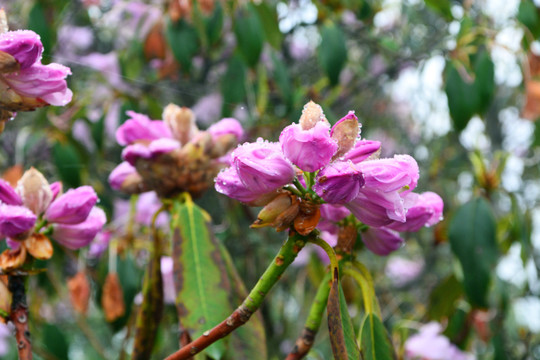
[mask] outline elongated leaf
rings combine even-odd
[[[450,317],[456,308],[455,303],[463,294],[463,288],[460,282],[456,279],[455,275],[451,275],[440,282],[439,285],[434,288],[430,295],[429,301],[428,314],[429,318],[435,320],[440,320],[444,317]]]
[[[204,20],[206,31],[206,35],[208,39],[210,45],[217,43],[221,37],[222,33],[223,21],[224,17],[223,16],[223,10],[222,6],[220,2],[216,2],[214,11],[212,15]]]
[[[67,187],[77,187],[81,185],[80,171],[83,165],[78,152],[71,144],[67,143],[63,144],[58,142],[53,145],[52,153],[53,159],[61,179]]]
[[[264,31],[256,10],[253,5],[249,4],[246,8],[242,9],[237,15],[234,21],[234,30],[236,37],[238,47],[247,64],[251,67],[256,66],[262,51],[264,40]]]
[[[327,308],[330,339],[333,353],[335,360],[353,360],[360,359],[360,352],[357,345],[353,326],[349,315],[345,298],[339,282],[337,276],[335,276],[330,291]]]
[[[180,20],[175,23],[169,20],[167,24],[166,35],[167,41],[175,58],[181,65],[184,72],[190,71],[191,65],[191,60],[198,51],[199,49],[199,45],[198,34],[194,27],[183,20]]]
[[[274,67],[273,72],[273,76],[274,80],[283,99],[289,108],[292,107],[293,101],[293,90],[288,70],[285,64],[279,58],[276,54],[272,53],[272,59]]]
[[[142,294],[143,294],[143,300],[140,307],[136,322],[136,330],[133,350],[132,359],[140,360],[149,359],[153,349],[159,325],[163,312],[163,283],[161,271],[161,264],[160,253],[159,248],[154,250],[152,258],[148,265],[147,271],[145,275]],[[158,236],[157,232],[154,236]]]
[[[491,278],[492,268],[496,263],[498,250],[495,236],[496,232],[496,221],[490,206],[485,199],[480,197],[470,201],[458,209],[451,221],[449,229],[449,237],[452,250],[459,260],[462,266],[464,279],[463,282],[465,292],[471,304],[476,307],[488,307],[487,294]]]
[[[222,321],[232,312],[228,297],[229,281],[224,263],[218,248],[212,240],[208,222],[209,216],[193,202],[186,193],[184,202],[175,200],[173,205],[171,227],[171,232],[173,236],[173,254],[175,281],[175,287],[177,291],[176,305],[181,325],[195,338],[201,336],[203,332],[213,327]],[[226,351],[226,343],[222,340],[213,344],[205,350],[205,354],[215,359],[221,359]]]
[[[244,360],[252,359],[267,360],[266,336],[262,317],[260,312],[256,312],[245,325],[236,329],[230,336],[229,353],[232,355],[227,358]],[[230,255],[224,245],[219,240],[215,239],[225,264],[231,283],[230,299],[233,304],[240,304],[248,295],[247,289],[238,273]]]
[[[255,7],[258,13],[266,38],[271,46],[279,50],[281,47],[283,35],[279,28],[277,11],[275,7],[271,6],[267,3],[263,2],[258,3]]]
[[[321,30],[321,42],[318,49],[318,58],[321,66],[330,81],[331,85],[335,85],[338,83],[340,74],[347,60],[347,50],[345,42],[345,37],[341,29],[332,23],[323,26]]]
[[[380,319],[375,314],[371,313],[372,314],[366,314],[361,330],[361,347],[364,360],[392,360],[396,359],[396,355],[393,346],[386,330]]]
[[[44,8],[41,2],[35,2],[35,4],[30,11],[28,15],[28,29],[32,30],[39,34],[44,48],[44,55],[43,63],[48,63],[50,60],[50,54],[53,49],[54,43],[54,33],[51,29],[50,24],[52,19],[47,19]]]
[[[235,54],[229,61],[228,67],[221,83],[221,90],[224,100],[224,110],[230,110],[231,105],[238,103],[244,100],[246,92],[246,75],[247,69],[245,64],[241,57]]]

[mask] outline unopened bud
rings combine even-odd
[[[335,159],[341,157],[354,147],[359,131],[359,125],[358,120],[353,111],[350,111],[346,116],[341,119],[332,127],[331,134],[332,139],[336,141],[338,145],[338,150],[335,154],[333,158]]]
[[[29,253],[35,258],[41,260],[46,260],[52,257],[53,253],[53,247],[48,237],[42,234],[37,234],[33,233],[28,239],[24,241],[24,245]]]
[[[81,314],[85,314],[87,312],[89,303],[90,295],[90,285],[86,276],[83,271],[79,271],[75,276],[69,279],[67,283],[70,295],[71,303],[75,311]]]
[[[324,122],[329,123],[325,116],[321,107],[321,106],[310,100],[304,107],[299,122],[303,130],[308,130],[314,127],[319,122]]]
[[[170,104],[165,107],[163,114],[163,119],[164,121],[170,129],[174,137],[181,142],[182,146],[187,143],[196,136],[199,131],[196,125],[194,113],[188,107],[180,107],[174,104]]]
[[[50,188],[49,184],[45,178],[40,172],[33,168],[31,168],[24,173],[17,185],[17,191],[20,195],[23,201],[25,207],[29,208],[34,214],[38,215],[44,212],[49,205],[53,197],[53,194]]]
[[[269,203],[259,212],[257,220],[250,226],[253,228],[257,228],[269,226],[274,227],[279,231],[281,231],[289,227],[296,217],[300,209],[297,197],[289,193],[283,193],[279,195]]]
[[[120,282],[116,273],[109,273],[105,279],[105,283],[103,287],[103,292],[101,300],[102,305],[105,315],[105,317],[108,322],[112,322],[125,314],[125,304],[123,298],[123,291]]]

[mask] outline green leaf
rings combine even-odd
[[[474,78],[464,80],[454,64],[449,62],[446,67],[446,84],[445,89],[448,99],[449,110],[456,130],[461,131],[465,128],[472,115],[484,113],[488,108],[493,97],[495,85],[494,78],[494,65],[487,51],[482,51],[474,57],[473,67],[474,73]]]
[[[484,198],[480,197],[470,201],[458,209],[451,221],[449,229],[449,237],[452,250],[459,260],[463,270],[463,287],[472,306],[484,308],[488,306],[487,295],[491,278],[492,269],[497,262],[498,254],[496,239],[496,221],[489,204]]]
[[[204,19],[207,37],[210,45],[217,43],[221,37],[224,18],[223,14],[223,10],[222,6],[220,2],[216,2],[214,11],[212,15],[208,18]]]
[[[99,150],[102,150],[103,148],[105,124],[105,116],[101,116],[99,120],[94,123],[91,123],[91,134],[96,146]]]
[[[254,359],[267,360],[266,335],[261,312],[256,312],[245,325],[238,328],[230,335],[229,354],[228,358],[243,359]],[[229,298],[232,304],[240,304],[248,295],[247,290],[237,270],[231,257],[226,248],[220,241],[216,239],[216,243],[224,261],[232,287]]]
[[[50,22],[47,18],[45,14],[44,8],[40,2],[36,2],[30,11],[28,15],[28,29],[32,30],[37,33],[40,37],[44,48],[43,52],[44,56],[43,63],[48,64],[50,61],[50,54],[54,45],[54,34],[50,27]]]
[[[533,1],[529,0],[520,1],[518,11],[517,20],[527,27],[532,34],[535,40],[540,36],[540,21],[539,10],[536,6]],[[523,41],[527,41],[525,36]]]
[[[262,51],[264,40],[264,31],[260,20],[256,10],[253,5],[249,4],[246,8],[241,9],[238,13],[234,21],[234,31],[236,36],[238,49],[250,67],[256,66]]]
[[[453,18],[451,11],[451,5],[449,0],[425,0],[426,5],[434,10],[443,16],[447,21],[451,21]]]
[[[229,281],[223,259],[209,229],[209,216],[193,202],[188,194],[183,193],[184,202],[176,199],[173,204],[171,227],[171,232],[173,236],[173,255],[175,279],[175,286],[177,293],[176,304],[181,325],[189,332],[192,338],[196,338],[202,335],[204,331],[210,329],[225,319],[233,312],[228,299],[228,287]],[[225,341],[218,341],[204,350],[205,354],[215,359],[221,359],[226,351]]]
[[[68,187],[77,187],[81,185],[81,180],[80,171],[83,166],[78,152],[71,144],[67,143],[63,144],[58,142],[53,145],[52,152],[52,156],[62,182]]]
[[[268,103],[269,97],[268,99],[269,94],[268,79],[266,68],[266,66],[261,62],[257,68],[257,96],[256,100],[257,110],[259,114],[264,114],[266,110]]]
[[[153,252],[153,256],[149,262],[145,275],[142,293],[143,299],[136,320],[135,334],[132,357],[133,360],[142,360],[150,358],[156,340],[156,336],[163,313],[163,283],[161,271],[161,252],[159,248],[160,238],[154,238],[154,243],[156,247]],[[157,230],[153,236],[159,236]]]
[[[246,94],[246,72],[247,70],[244,62],[239,56],[235,55],[230,59],[225,75],[223,77],[221,85],[221,89],[224,100],[224,106],[229,106],[243,101]]]
[[[430,319],[437,320],[450,317],[455,310],[455,302],[463,295],[463,288],[460,282],[456,279],[455,275],[450,275],[439,283],[432,291],[429,298],[428,315]]]
[[[361,341],[361,347],[364,360],[392,360],[396,359],[396,355],[393,346],[386,329],[379,318],[373,313],[367,314],[362,325],[360,337]]]
[[[349,315],[345,298],[339,282],[337,274],[336,273],[331,287],[327,305],[328,323],[330,338],[333,353],[335,360],[355,360],[360,359],[360,352],[356,340],[354,329]]]
[[[321,42],[318,48],[318,56],[319,62],[326,75],[327,75],[330,81],[331,85],[335,85],[338,83],[340,74],[347,60],[347,50],[345,41],[345,37],[341,29],[333,23],[328,23],[323,26],[321,30]]]
[[[169,20],[168,19],[166,29],[166,38],[174,56],[181,65],[184,72],[188,72],[191,67],[191,61],[193,57],[199,50],[199,38],[196,29],[185,21],[181,20],[175,23]]]
[[[69,345],[66,334],[57,326],[53,324],[44,323],[40,325],[40,332],[43,336],[42,343],[45,347],[47,351],[57,359],[62,360],[69,360]]]
[[[266,2],[261,2],[257,5],[253,5],[258,13],[260,21],[262,24],[266,38],[271,46],[278,50],[282,49],[281,48],[283,35],[279,28],[277,10],[275,6],[269,6]]]
[[[290,75],[286,66],[279,58],[276,54],[272,53],[271,55],[273,63],[273,77],[278,89],[281,94],[283,99],[289,108],[291,108],[293,103],[293,95],[292,97],[293,90],[290,78]]]

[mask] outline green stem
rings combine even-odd
[[[302,197],[302,193],[297,189],[295,187],[288,185],[290,186],[285,186],[284,188],[289,191],[295,195],[299,197]]]
[[[254,312],[259,308],[267,293],[278,280],[286,269],[294,260],[299,252],[305,245],[307,241],[311,241],[313,239],[297,234],[295,234],[289,237],[278,253],[244,301],[243,304],[249,311]]]
[[[306,320],[305,327],[306,328],[312,331],[317,332],[320,326],[322,319],[323,314],[326,308],[329,294],[330,290],[330,273],[327,273],[320,284],[315,297],[311,306],[309,314]]]
[[[319,246],[320,247],[326,252],[330,260],[332,277],[332,280],[336,280],[334,279],[335,273],[336,275],[335,269],[339,269],[339,266],[337,257],[334,250],[327,242],[323,240],[318,237],[314,238],[312,238],[308,239],[308,241]]]
[[[305,195],[307,191],[297,178],[295,177],[293,181],[293,183],[303,196],[304,195]]]

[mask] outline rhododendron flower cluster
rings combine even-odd
[[[48,105],[63,106],[71,101],[72,93],[68,87],[65,78],[72,73],[69,68],[56,63],[45,65],[41,63],[43,48],[39,35],[29,30],[7,31],[7,29],[0,29],[0,101],[1,119],[5,120],[14,114],[11,112],[22,111],[29,111]],[[0,16],[5,16],[2,9]]]
[[[381,142],[360,139],[360,126],[354,112],[350,112],[331,127],[320,106],[312,102],[305,105],[299,124],[288,125],[282,132],[278,144],[260,139],[253,143],[242,144],[231,154],[231,166],[219,173],[215,181],[217,191],[230,197],[251,205],[265,205],[253,227],[272,226],[281,231],[292,225],[300,234],[307,234],[316,227],[337,237],[341,227],[336,225],[352,214],[362,231],[362,240],[367,248],[378,255],[386,255],[400,247],[404,242],[397,231],[416,231],[425,226],[433,225],[441,219],[443,210],[443,201],[437,194],[430,192],[419,194],[411,192],[417,187],[419,171],[416,161],[410,155],[396,155],[392,158],[379,159]]]
[[[461,351],[456,345],[452,344],[448,338],[442,334],[443,329],[439,323],[431,322],[420,328],[418,333],[408,338],[405,343],[405,360],[470,360],[475,359],[473,355],[469,353]]]
[[[139,193],[154,190],[162,197],[169,197],[187,190],[194,196],[199,196],[212,184],[212,180],[227,160],[224,156],[234,147],[243,136],[243,129],[237,120],[230,118],[223,119],[203,132],[196,127],[194,113],[188,108],[170,104],[164,109],[163,120],[152,120],[144,115],[128,111],[129,119],[116,131],[116,138],[119,144],[125,146],[122,155],[124,162],[117,166],[110,175],[109,182],[113,188],[129,193]]]
[[[82,186],[78,188],[69,190],[62,194],[62,183],[56,182],[50,185],[40,172],[32,168],[25,172],[14,189],[6,180],[0,179],[0,238],[5,238],[11,250],[6,250],[0,257],[0,268],[5,271],[20,267],[26,261],[27,253],[38,259],[49,259],[52,255],[53,249],[48,237],[52,238],[65,247],[74,250],[88,245],[102,228],[106,221],[106,217],[104,211],[95,206],[98,198],[94,190],[89,186]]]

